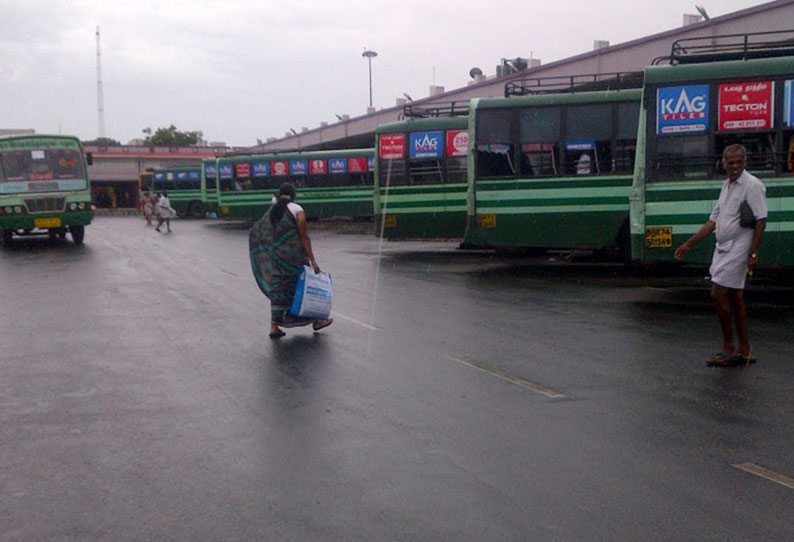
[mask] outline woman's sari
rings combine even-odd
[[[295,217],[286,209],[278,222],[274,226],[269,219],[273,206],[254,224],[249,233],[249,251],[253,274],[260,289],[271,302],[272,322],[276,324],[283,324],[289,321],[295,323],[299,320],[288,316],[293,300],[299,273],[308,260],[300,240]]]

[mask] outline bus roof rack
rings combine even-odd
[[[672,65],[701,63],[732,60],[741,60],[787,56],[794,56],[794,30],[781,30],[762,32],[719,35],[680,39],[673,42],[669,56],[658,57],[652,61],[652,66],[667,62]]]
[[[632,72],[616,72],[562,76],[554,76],[513,80],[506,83],[504,89],[504,97],[556,93],[631,89],[642,88],[644,74],[640,71]]]
[[[413,103],[405,104],[403,110],[403,117],[407,119],[427,118],[436,117],[454,117],[467,116],[469,113],[469,100],[462,102],[440,102],[420,105]]]

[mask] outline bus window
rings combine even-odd
[[[290,177],[289,182],[293,184],[296,189],[307,188],[313,186],[309,184],[309,175],[294,175]]]
[[[742,144],[747,152],[747,169],[757,172],[770,171],[775,171],[775,141],[774,134],[770,132],[762,132],[749,134],[745,133],[738,134],[734,133],[718,133],[715,138],[715,148],[717,168],[716,172],[717,176],[722,177],[726,175],[721,163],[722,151],[731,144]]]
[[[651,165],[652,175],[655,174],[655,180],[664,181],[681,181],[690,178],[702,178],[707,175],[709,171],[713,171],[716,164],[714,157],[710,156],[708,150],[708,135],[694,135],[692,136],[679,136],[657,137],[656,142],[656,155]]]
[[[484,110],[477,116],[477,122],[475,142],[476,154],[476,167],[478,176],[482,178],[506,178],[515,177],[516,171],[514,160],[513,129],[514,111],[510,110],[505,111],[497,110]]]
[[[558,142],[560,138],[560,123],[561,109],[557,107],[537,107],[522,110],[520,114],[520,133],[521,151],[519,167],[519,173],[523,176],[546,176],[559,174],[558,161]]]
[[[67,179],[80,178],[85,176],[82,166],[82,161],[77,151],[73,150],[59,150],[55,151],[50,151],[50,156],[56,179]]]
[[[403,159],[390,159],[388,160],[381,160],[379,167],[379,186],[384,187],[389,185],[394,186],[406,185],[409,184],[408,177],[406,174],[406,161]]]
[[[415,159],[409,161],[409,167],[411,184],[438,184],[444,182],[441,160],[421,160]]]
[[[467,183],[467,157],[463,156],[457,157],[447,157],[446,161],[447,171],[447,182],[452,183]]]
[[[568,107],[566,122],[565,168],[566,174],[584,175],[589,174],[607,174],[612,172],[612,164],[613,108],[611,104],[596,104],[594,105],[575,105]]]

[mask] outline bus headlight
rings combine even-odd
[[[8,206],[4,208],[4,212],[7,214],[12,214],[13,212],[13,208],[9,206]]]
[[[78,207],[81,211],[82,210],[85,208],[85,204],[84,202],[80,202],[79,204],[78,202]]]
[[[23,211],[21,206],[15,206],[14,208],[14,212],[18,214],[21,214]]]
[[[70,210],[75,211],[77,208],[77,204],[75,202],[71,202],[69,206]]]

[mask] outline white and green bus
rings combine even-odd
[[[85,226],[89,224],[93,217],[90,187],[85,157],[79,140],[73,136],[51,135],[17,135],[0,137],[0,232],[3,243],[7,246],[11,244],[14,236],[48,233],[51,238],[58,236],[62,238],[69,232],[75,244],[83,244]]]

